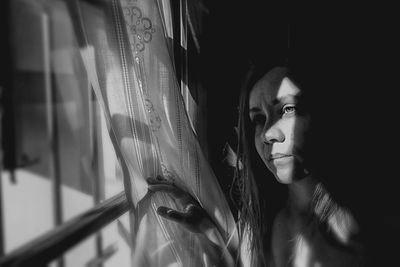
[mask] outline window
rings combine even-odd
[[[19,0],[6,2],[1,10],[9,21],[9,28],[3,27],[7,31],[9,44],[2,51],[7,61],[1,62],[9,74],[2,77],[2,152],[4,164],[1,169],[2,241],[3,254],[7,254],[94,208],[123,191],[123,177],[110,140],[103,113],[93,93],[80,57],[71,17],[68,8],[67,1],[39,1]],[[116,221],[95,233],[75,247],[66,252],[63,257],[55,261],[51,266],[95,266],[103,257],[113,255],[113,261],[129,261],[129,257],[122,251],[129,249],[122,233],[129,231],[129,216],[126,214]]]
[[[130,232],[132,221],[124,191],[122,171],[111,141],[103,112],[90,84],[79,50],[79,36],[74,29],[74,15],[70,12],[74,1],[54,0],[17,0],[2,2],[1,12],[2,24],[1,33],[7,41],[2,44],[1,59],[2,76],[0,81],[1,97],[1,162],[0,202],[1,206],[0,225],[0,265],[9,266],[19,265],[80,266],[130,266],[132,242]],[[171,2],[174,20],[170,20],[173,31],[179,32],[171,43],[175,54],[175,66],[188,112],[199,139],[206,149],[206,125],[198,110],[205,107],[205,99],[198,77],[188,75],[188,67],[194,67],[199,47],[196,38],[188,38],[188,32],[193,31],[186,15],[188,8],[186,0]],[[75,2],[92,9],[94,24],[101,1],[80,0]]]

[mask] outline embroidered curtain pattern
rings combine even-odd
[[[110,0],[92,4],[75,1],[72,10],[78,18],[75,28],[80,40],[80,49],[83,62],[93,89],[104,111],[111,139],[123,170],[125,190],[134,212],[134,222],[131,229],[132,243],[132,266],[214,266],[207,256],[207,245],[196,235],[186,230],[178,224],[166,220],[157,215],[156,210],[160,205],[178,209],[183,207],[171,196],[164,193],[147,194],[146,178],[161,175],[189,193],[200,203],[216,223],[226,242],[237,242],[235,223],[221,189],[213,173],[202,152],[187,114],[178,82],[175,75],[172,54],[167,40],[171,33],[171,21],[169,1],[143,0]]]

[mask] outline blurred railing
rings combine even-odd
[[[56,259],[73,246],[96,232],[128,211],[129,206],[124,191],[107,200],[93,208],[61,225],[53,230],[38,238],[9,253],[4,257],[0,259],[0,266],[4,267],[9,266],[45,266],[51,261]]]

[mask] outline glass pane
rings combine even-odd
[[[1,200],[4,223],[5,242],[4,246],[7,253],[98,204],[103,200],[123,191],[123,182],[122,173],[110,139],[103,113],[88,81],[87,74],[82,62],[79,45],[73,27],[73,21],[68,10],[67,1],[59,0],[10,0],[10,18],[12,49],[13,76],[8,79],[13,80],[12,96],[13,102],[10,106],[12,116],[10,125],[1,125],[1,132],[12,131],[11,140],[4,140],[15,145],[8,147],[15,155],[12,160],[15,166],[7,166],[1,173]],[[78,262],[82,255],[86,256],[84,262],[96,257],[95,248],[100,245],[92,239],[66,255],[65,262],[74,265],[74,256]]]
[[[95,247],[96,238],[97,237],[93,236],[86,239],[74,247],[64,254],[64,266],[67,267],[81,266],[85,266],[94,258],[96,258],[96,245]]]
[[[42,176],[26,170],[19,170],[14,173],[14,178],[18,183],[13,183],[9,172],[3,172],[1,178],[3,194],[2,197],[3,206],[4,244],[5,253],[12,251],[26,242],[44,233],[53,228],[54,224],[53,219],[53,213],[52,190],[50,181]]]
[[[14,163],[17,169],[2,173],[2,187],[5,242],[4,246],[6,253],[15,248],[53,228],[55,223],[53,186],[52,179],[54,171],[53,153],[50,136],[51,108],[48,104],[49,96],[48,91],[50,84],[48,37],[48,20],[42,8],[33,1],[23,1],[11,1],[11,23],[13,48],[14,86],[12,90],[13,97],[12,114],[13,125],[2,125],[2,131],[13,130],[15,146],[10,148],[15,154]]]
[[[80,59],[79,48],[74,33],[71,19],[65,1],[52,1],[47,10],[50,22],[51,49],[52,83],[56,95],[55,108],[56,122],[56,131],[55,136],[57,140],[55,144],[59,163],[59,178],[61,182],[61,199],[62,221],[65,221],[94,206],[95,202],[94,195],[94,188],[98,179],[97,162],[94,147],[95,133],[93,129],[95,121],[93,117],[93,101],[90,87],[87,80],[87,76]]]

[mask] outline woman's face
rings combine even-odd
[[[255,127],[255,145],[258,153],[267,167],[275,176],[280,183],[289,184],[299,180],[307,175],[307,171],[304,167],[304,146],[306,135],[308,131],[310,116],[301,109],[301,105],[302,91],[289,78],[285,76],[286,69],[282,68],[275,68],[260,79],[251,90],[249,98],[249,113],[250,119]]]

